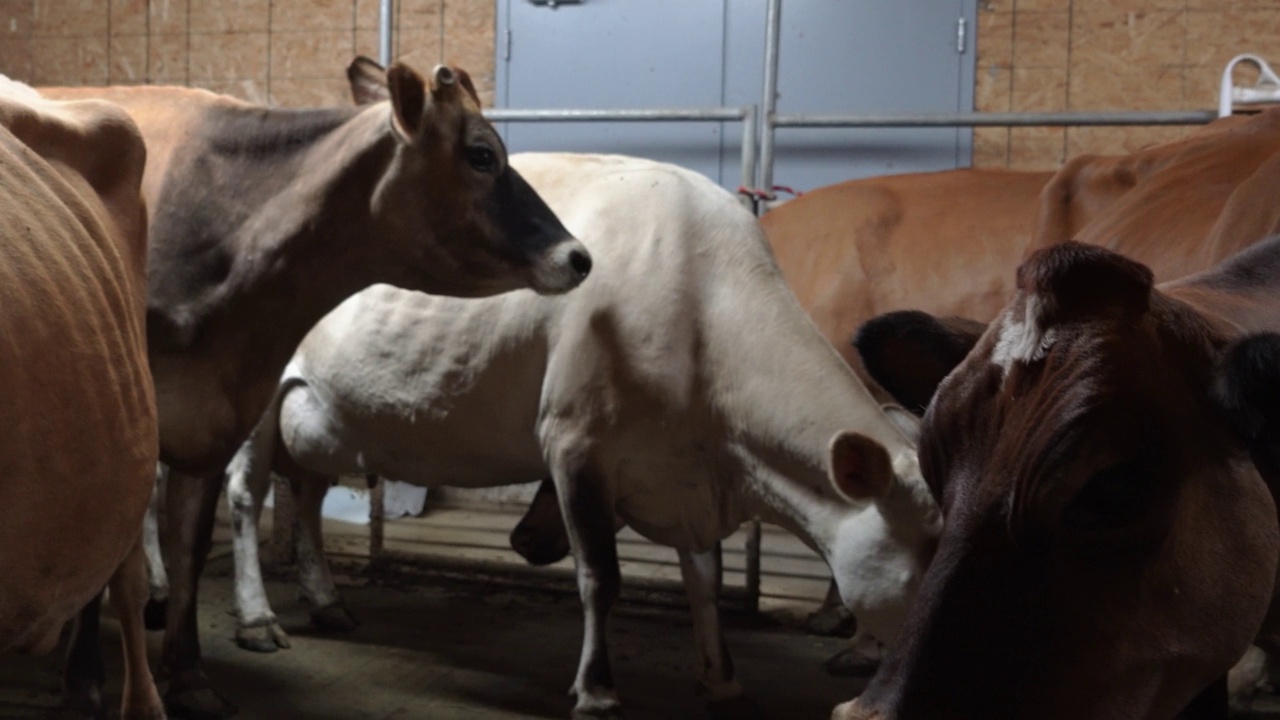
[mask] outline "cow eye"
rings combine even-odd
[[[1082,531],[1101,530],[1117,530],[1130,525],[1145,516],[1155,499],[1158,489],[1157,476],[1146,463],[1138,460],[1127,460],[1095,472],[1067,506],[1063,520],[1068,527]]]
[[[493,173],[497,168],[498,161],[496,153],[490,148],[484,145],[474,145],[467,148],[466,153],[466,158],[469,165],[478,172],[485,173]]]

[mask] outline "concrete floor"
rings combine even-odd
[[[576,668],[581,634],[581,619],[578,599],[555,592],[514,591],[502,587],[437,579],[429,587],[401,581],[349,583],[343,590],[348,603],[364,624],[348,635],[324,637],[311,634],[305,607],[296,601],[290,585],[270,582],[272,600],[294,642],[292,649],[269,655],[246,653],[233,644],[234,621],[227,611],[230,606],[229,558],[214,560],[201,590],[202,639],[210,676],[241,708],[240,719],[307,718],[317,720],[405,718],[463,718],[479,720],[568,717],[571,703],[566,693]],[[765,718],[827,718],[833,705],[855,695],[861,683],[826,676],[819,664],[841,647],[841,641],[729,617],[728,640],[737,670]],[[692,635],[683,612],[623,603],[611,628],[614,671],[630,720],[706,717],[694,688]],[[57,704],[58,659],[5,658],[0,664],[0,717],[42,717]],[[112,702],[117,701],[120,676],[117,624],[103,618]],[[152,658],[159,652],[159,634],[152,634]]]
[[[364,624],[350,635],[319,636],[310,631],[307,608],[297,601],[291,584],[272,580],[267,586],[274,606],[293,642],[293,649],[266,655],[244,652],[234,645],[227,524],[222,522],[200,597],[202,643],[211,679],[242,709],[239,718],[328,720],[402,718],[505,720],[520,718],[567,718],[572,704],[566,692],[576,670],[581,638],[581,612],[568,562],[532,573],[510,550],[505,541],[516,514],[453,509],[388,524],[386,547],[397,557],[423,559],[367,569],[367,528],[326,521],[327,547],[338,564],[338,580],[348,605]],[[805,614],[816,606],[826,588],[825,566],[794,538],[768,527],[765,536],[763,617],[726,612],[728,642],[739,677],[764,718],[825,719],[833,706],[859,693],[865,681],[827,676],[820,665],[844,646],[844,640],[809,636],[797,629]],[[625,530],[620,537],[625,592],[610,629],[615,678],[629,720],[662,720],[707,717],[695,688],[693,640],[678,583],[674,551],[654,547]],[[0,659],[0,719],[53,716],[59,701],[59,657]],[[118,626],[108,615],[103,622],[111,704],[118,704],[120,676]],[[726,582],[733,600],[741,600],[741,538],[725,543]],[[1245,718],[1280,720],[1280,699],[1265,696]],[[158,658],[160,634],[151,634],[151,655]]]

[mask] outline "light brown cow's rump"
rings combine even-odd
[[[0,439],[0,605],[0,650],[49,651],[63,625],[103,589],[127,560],[131,563],[111,585],[135,603],[120,608],[126,627],[136,621],[136,633],[125,641],[143,666],[130,668],[131,683],[126,692],[126,714],[139,717],[160,711],[139,641],[143,595],[130,595],[130,581],[144,576],[137,544],[158,457],[156,409],[146,354],[144,326],[146,220],[140,187],[145,151],[136,127],[121,110],[102,102],[54,103],[31,96],[0,96],[0,414],[8,424]]]

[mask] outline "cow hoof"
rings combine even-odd
[[[810,614],[806,620],[805,627],[810,634],[825,636],[850,637],[854,634],[856,625],[853,616],[846,610],[842,608],[824,608]]]
[[[349,610],[340,601],[311,611],[311,620],[316,628],[324,631],[345,632],[353,631],[359,626],[359,622]]]
[[[831,720],[864,720],[867,716],[861,713],[856,706],[856,701],[850,701],[842,704],[835,707],[831,715]]]
[[[280,649],[289,649],[291,645],[287,634],[276,621],[272,620],[264,623],[257,623],[252,626],[241,626],[237,628],[235,639],[236,645],[245,650],[262,653],[272,653]]]
[[[572,720],[593,720],[602,718],[619,719],[623,717],[621,704],[615,693],[610,691],[589,695],[583,692],[576,693],[577,701],[571,715]]]
[[[841,650],[824,662],[823,667],[827,674],[838,677],[869,677],[875,673],[880,663],[879,659],[869,658],[854,648],[850,647]]]
[[[171,718],[189,720],[220,720],[233,716],[238,712],[238,708],[209,687],[184,689],[172,685],[165,695],[165,705]]]
[[[156,631],[165,629],[166,625],[168,606],[168,599],[160,600],[148,599],[144,609],[144,624],[146,629],[150,631]]]
[[[744,695],[710,702],[707,705],[707,713],[709,720],[763,720],[764,716],[758,704]]]

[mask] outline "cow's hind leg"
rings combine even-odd
[[[313,607],[311,618],[317,628],[330,631],[352,631],[360,624],[346,607],[337,592],[329,567],[323,544],[321,511],[324,497],[334,482],[327,476],[299,469],[290,472],[289,483],[295,499],[295,505],[301,529],[296,538],[299,586],[304,597]]]
[[[105,675],[105,670],[100,647],[100,613],[103,594],[99,593],[81,611],[74,622],[64,664],[62,683],[63,705],[69,714],[78,717],[99,718],[105,716],[102,692]]]
[[[558,501],[554,483],[551,479],[544,479],[540,484],[535,496],[526,512],[510,534],[509,541],[513,549],[531,565],[540,566],[554,564],[570,554],[569,541]]]
[[[148,664],[144,608],[149,596],[148,575],[145,555],[140,536],[130,553],[111,579],[109,586],[112,604],[116,611],[121,626],[124,656],[124,688],[121,713],[122,720],[159,720],[166,716]]]
[[[615,534],[613,506],[603,477],[588,468],[584,460],[563,458],[553,463],[553,473],[576,567],[576,573],[584,614],[584,636],[579,668],[570,692],[577,697],[573,714],[575,718],[621,717],[621,708],[615,688],[606,642],[606,628],[608,615],[619,594],[621,581]]]
[[[190,476],[171,471],[166,494],[166,521],[170,536],[168,564],[172,582],[162,657],[162,674],[170,681],[164,697],[167,708],[174,716],[199,720],[210,720],[227,717],[237,712],[237,708],[213,689],[203,669],[198,631],[197,601],[198,583],[210,550],[216,507],[222,483],[220,476],[213,478]]]
[[[163,558],[162,543],[159,527],[159,515],[167,479],[167,471],[162,464],[157,464],[156,478],[151,499],[144,519],[142,539],[149,579],[149,596],[143,613],[147,630],[159,630],[164,628],[167,611],[169,591],[169,581]]]
[[[713,550],[702,553],[694,553],[684,550],[678,551],[682,575],[689,601],[699,663],[699,687],[709,701],[709,711],[712,718],[754,718],[760,716],[758,707],[743,696],[743,689],[734,677],[733,665],[725,643],[717,605],[717,600],[722,582],[722,563],[720,547],[718,543]]]

